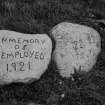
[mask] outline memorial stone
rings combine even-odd
[[[100,34],[94,29],[90,27],[83,25],[75,24],[77,23],[62,22],[52,28],[51,33],[52,37],[55,39],[56,43],[55,51],[54,51],[53,55],[58,67],[58,69],[60,73],[63,77],[70,77],[70,75],[74,73],[74,69],[76,71],[83,71],[87,72],[92,69],[92,68],[96,62],[97,61],[97,57],[101,51],[101,41]]]
[[[51,56],[52,48],[52,44],[51,40],[48,36],[47,34],[25,34],[17,32],[5,30],[0,30],[0,81],[4,81],[9,82],[16,80],[24,81],[33,78],[39,79],[42,74],[44,73],[48,66]]]

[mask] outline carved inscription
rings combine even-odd
[[[0,67],[1,71],[7,73],[11,75],[12,72],[14,78],[19,76],[20,75],[25,76],[20,78],[28,77],[28,75],[24,75],[24,73],[34,74],[34,75],[43,70],[47,67],[50,58],[51,52],[51,48],[52,46],[50,38],[46,35],[45,34],[41,35],[37,34],[35,35],[23,34],[15,32],[3,30],[0,33]]]

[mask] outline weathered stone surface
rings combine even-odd
[[[32,78],[34,78],[38,79],[47,68],[51,57],[52,47],[52,43],[50,38],[45,34],[25,34],[12,31],[4,30],[0,30],[0,81],[4,81],[9,82],[16,80],[22,81],[26,81]]]
[[[97,57],[101,50],[101,39],[99,33],[94,29],[87,26],[71,23],[65,22],[63,22],[59,24],[52,28],[51,33],[56,42],[56,46],[55,50],[53,54],[54,55],[54,59],[56,62],[61,75],[64,77],[70,77],[70,75],[74,73],[74,69],[78,71],[89,71],[93,66],[96,63]]]

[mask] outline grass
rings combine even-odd
[[[98,19],[103,18],[104,20],[105,16],[105,1],[103,0],[0,0],[0,29],[14,30],[15,31],[26,33],[49,33],[49,30],[54,26],[59,23],[63,21],[67,21],[74,22],[78,21],[78,23],[82,21],[85,21],[86,18]],[[55,84],[53,79],[58,78],[55,74],[52,76],[53,73],[49,72],[50,76],[45,78],[47,78],[47,79],[34,84],[35,83],[28,85],[19,84],[21,85],[12,84],[8,86],[1,86],[0,89],[0,102],[5,100],[6,105],[12,99],[17,101],[17,98],[22,104],[22,101],[20,100],[26,100],[29,98],[33,100],[34,101],[38,99],[38,101],[40,97],[42,98],[41,100],[45,101],[49,95],[52,90],[50,89],[53,87],[53,92],[55,87],[53,86],[51,85]],[[92,78],[90,81],[94,89],[98,84],[102,83],[103,85],[100,86],[105,87],[105,86],[103,83],[104,81],[105,83],[105,78],[104,80],[100,82],[96,76],[93,72],[94,75],[88,74],[93,77]],[[66,83],[67,87],[69,87],[68,85],[71,85],[69,80],[66,80],[68,84],[67,84]],[[76,85],[77,84],[80,82],[82,85],[82,82],[81,81],[75,81]],[[86,77],[83,77],[81,76],[85,82]],[[101,89],[101,88],[97,88],[97,91]],[[80,95],[74,94],[77,96],[81,97]],[[47,96],[45,97],[44,98],[44,93]],[[43,89],[41,86],[45,87],[44,88],[44,91]],[[56,87],[58,90],[59,93],[58,84],[58,87]],[[86,24],[89,24],[87,21]],[[60,87],[64,87],[66,86],[62,86]],[[54,91],[55,94],[56,97],[56,93]],[[49,89],[47,88],[48,86],[49,88]],[[77,91],[76,89],[75,93]],[[42,93],[39,92],[42,91]],[[75,100],[75,98],[72,99]],[[67,103],[65,102],[64,102],[65,104]],[[100,77],[102,76],[101,74]],[[53,80],[52,82],[50,81]],[[20,99],[21,98],[22,98],[24,99]],[[37,92],[38,90],[38,94]]]

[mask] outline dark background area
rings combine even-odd
[[[52,59],[51,61],[48,68],[44,74],[40,79],[41,80],[35,80],[31,82],[26,84],[20,83],[13,83],[6,85],[1,85],[0,88],[0,105],[25,105],[29,102],[33,102],[37,104],[34,105],[40,104],[43,105],[105,105],[105,48],[105,43],[104,45],[105,39],[105,26],[104,22],[105,16],[105,1],[103,0],[0,0],[0,29],[14,30],[15,31],[25,33],[46,33],[51,36],[50,33],[51,28],[57,24],[61,22],[66,21],[85,25],[90,26],[96,29],[100,34],[102,41],[102,50],[99,56],[96,64],[89,73],[75,73],[73,76],[73,81],[72,78],[62,78],[58,73],[56,64]],[[63,93],[66,97],[61,97],[62,95]]]

